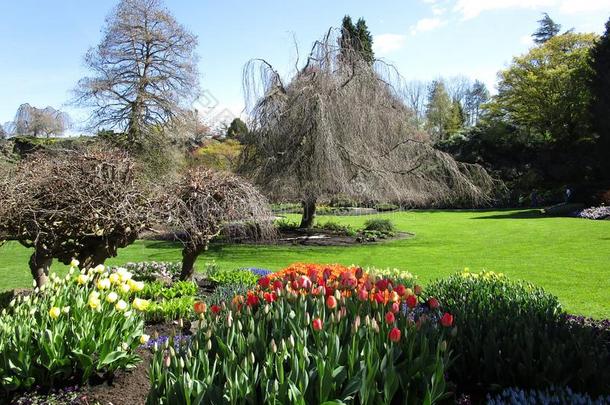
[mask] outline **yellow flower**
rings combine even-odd
[[[132,303],[133,308],[140,311],[146,311],[150,303],[148,300],[141,299],[139,298],[135,298]]]
[[[89,305],[91,309],[95,310],[99,310],[101,307],[101,302],[98,297],[92,296],[91,296],[88,301],[88,305]]]
[[[112,284],[116,284],[120,283],[120,278],[119,274],[115,273],[111,273],[113,274],[110,274],[109,279]]]
[[[127,284],[122,284],[120,287],[120,288],[123,293],[126,293],[130,292],[131,289],[129,285]]]
[[[106,298],[106,301],[110,303],[114,303],[118,298],[118,294],[117,293],[113,291],[108,294]]]
[[[83,285],[87,283],[88,281],[88,277],[84,274],[80,274],[77,278],[77,282],[79,285]]]
[[[119,300],[115,306],[115,308],[116,310],[121,312],[126,310],[128,306],[128,304],[123,300]]]
[[[49,316],[54,320],[58,318],[61,313],[61,312],[60,308],[56,307],[52,307],[49,311]]]
[[[116,274],[118,274],[121,281],[124,282],[131,279],[133,275],[124,268],[119,268],[116,270]]]
[[[105,266],[101,264],[93,268],[93,271],[96,273],[100,273],[100,274],[104,272],[105,268]]]
[[[62,308],[62,311],[64,314],[68,314],[70,310],[70,306],[67,306]]]
[[[101,290],[108,289],[110,288],[111,284],[110,280],[107,278],[102,278],[104,279],[99,279],[97,282],[97,288]]]
[[[71,263],[70,264],[71,267],[77,268],[80,264],[80,262],[76,259],[72,259]]]
[[[150,336],[145,334],[143,334],[140,338],[140,344],[144,345],[145,344],[149,341]]]
[[[137,292],[141,291],[144,287],[144,283],[142,282],[138,282],[131,279],[130,278],[127,282],[132,292]]]

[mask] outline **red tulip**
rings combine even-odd
[[[254,294],[248,294],[247,298],[246,303],[248,306],[254,306],[258,304],[259,302],[259,297]]]
[[[276,297],[275,293],[271,293],[265,292],[263,296],[265,301],[268,303],[272,303],[272,302],[276,301]]]
[[[387,312],[385,316],[385,320],[388,325],[393,324],[395,321],[395,317],[393,312]]]
[[[432,297],[428,300],[428,305],[431,309],[435,309],[439,307],[440,306],[439,302],[436,298]]]
[[[447,327],[448,327],[452,326],[453,322],[453,317],[451,314],[447,313],[446,313],[441,317],[440,321],[442,326]]]
[[[216,305],[212,305],[211,308],[212,313],[217,314],[221,311],[221,310],[220,306]]]
[[[391,311],[394,313],[398,313],[400,310],[400,306],[398,302],[393,302],[391,307]]]
[[[326,306],[330,309],[334,309],[337,305],[337,301],[335,297],[331,295],[326,298]]]
[[[398,294],[400,297],[404,296],[406,292],[406,289],[404,285],[400,284],[394,289]]]
[[[379,292],[377,292],[376,294],[375,292],[374,298],[377,303],[383,303],[384,301],[384,297],[383,293]]]
[[[394,327],[389,333],[389,339],[393,342],[399,342],[401,338],[401,332],[398,328]]]
[[[363,288],[361,289],[360,289],[358,293],[358,297],[361,301],[365,301],[367,300],[369,295],[367,291]]]
[[[263,288],[268,288],[270,284],[270,280],[269,277],[265,276],[259,278],[258,283],[259,286]]]
[[[417,307],[417,299],[415,295],[409,295],[406,300],[406,302],[409,308],[414,308],[416,305]]]
[[[321,331],[323,327],[323,323],[321,319],[319,318],[317,318],[312,321],[312,323],[313,329],[316,331]]]
[[[376,287],[380,290],[386,290],[388,286],[389,282],[387,279],[382,279],[378,281],[377,280]]]
[[[283,284],[282,281],[278,280],[277,280],[273,282],[273,289],[276,290],[281,289],[283,288]]]
[[[198,301],[194,303],[194,309],[195,313],[200,314],[205,312],[207,308],[206,302]]]

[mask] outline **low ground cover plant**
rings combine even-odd
[[[551,385],[569,386],[575,390],[593,395],[610,393],[610,344],[605,333],[583,322],[575,321],[566,314],[555,297],[528,283],[507,280],[503,275],[489,272],[475,273],[467,271],[433,283],[426,291],[443,302],[447,311],[455,315],[458,332],[454,344],[456,359],[450,370],[450,379],[464,389],[488,391],[502,387],[545,388]]]
[[[581,218],[588,219],[597,220],[610,218],[610,206],[601,206],[597,207],[592,207],[576,211],[575,210],[574,216]]]
[[[127,369],[135,366],[140,359],[134,351],[147,338],[143,333],[143,314],[150,303],[136,295],[143,289],[143,283],[132,280],[130,272],[124,271],[111,274],[102,266],[80,272],[75,270],[76,262],[73,267],[65,278],[51,275],[50,282],[30,295],[16,298],[0,314],[0,385],[5,392],[28,389],[34,386],[51,387],[69,382],[85,382],[92,376],[109,378],[117,369]]]
[[[133,274],[133,279],[141,281],[153,281],[161,279],[170,280],[177,280],[181,271],[181,263],[177,262],[162,262],[149,261],[145,262],[128,263],[121,267]],[[112,271],[116,270],[116,266],[109,269]]]
[[[218,304],[197,302],[194,307],[200,318],[199,330],[189,343],[175,348],[171,341],[157,348],[150,371],[152,386],[148,399],[148,404],[193,403],[333,403],[351,402],[360,403],[436,403],[446,395],[445,373],[450,357],[448,342],[452,330],[453,316],[441,311],[435,298],[425,301],[413,290],[390,279],[370,276],[361,269],[354,267],[296,264],[281,271],[259,279],[256,288]]]

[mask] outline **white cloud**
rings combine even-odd
[[[470,19],[476,17],[485,11],[512,8],[528,8],[533,9],[541,7],[549,7],[556,4],[558,0],[457,0],[454,10],[462,14],[463,19]],[[607,0],[577,0],[581,2],[596,1],[603,1],[607,2]]]
[[[378,54],[383,55],[387,54],[402,48],[405,44],[406,40],[406,35],[396,34],[387,33],[385,34],[375,35],[374,37],[373,44],[374,52]]]
[[[610,11],[610,0],[562,0],[560,7],[560,11],[565,14],[572,14],[584,12],[603,12]]]
[[[432,12],[435,16],[439,16],[444,14],[447,10],[448,9],[436,6],[433,6],[432,8]]]
[[[438,18],[424,18],[419,20],[416,24],[411,27],[410,31],[413,36],[420,32],[430,31],[435,29],[445,24],[445,22]]]

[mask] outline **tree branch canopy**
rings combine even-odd
[[[92,110],[90,125],[94,128],[104,127],[127,132],[131,142],[136,142],[152,126],[163,126],[184,112],[198,96],[199,90],[196,48],[198,39],[178,23],[162,5],[160,0],[122,0],[107,19],[101,43],[96,47],[89,50],[85,57],[85,64],[92,72],[92,76],[81,79],[77,85],[75,102]]]

